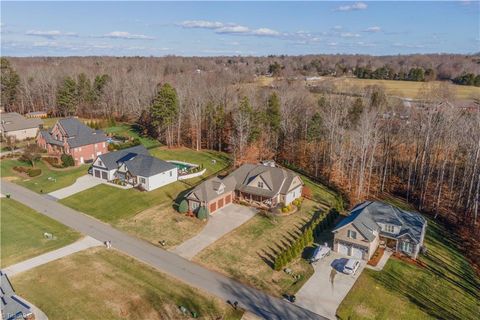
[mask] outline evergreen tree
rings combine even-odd
[[[170,146],[173,144],[173,129],[172,127],[178,115],[179,110],[177,92],[170,84],[167,83],[160,87],[150,106],[150,115],[154,126],[157,127],[159,134],[165,134],[166,143]]]
[[[11,67],[10,63],[7,59],[2,57],[0,60],[0,65],[1,73],[0,77],[1,83],[1,106],[7,109],[15,103],[17,96],[20,84],[20,78],[16,71]]]
[[[181,213],[186,213],[188,210],[188,204],[186,200],[184,198],[180,203],[178,207],[178,211]]]
[[[75,80],[70,77],[64,78],[64,80],[60,88],[58,89],[56,99],[58,108],[64,116],[69,116],[75,114],[77,106],[77,91],[76,84]]]
[[[280,129],[281,121],[281,117],[280,100],[277,94],[274,91],[269,97],[267,103],[266,113],[268,124],[270,128],[271,131],[277,134],[279,133]]]

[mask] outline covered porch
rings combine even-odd
[[[236,194],[236,198],[237,200],[246,202],[250,204],[251,206],[260,208],[265,209],[271,209],[276,207],[278,203],[278,197],[266,197],[243,192],[237,190]]]

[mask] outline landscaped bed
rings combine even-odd
[[[81,319],[193,319],[193,311],[200,319],[239,319],[243,316],[241,311],[236,311],[224,302],[197,289],[193,288],[157,271],[150,267],[129,257],[114,251],[109,251],[103,248],[92,248],[49,263],[18,275],[11,279],[14,287],[19,295],[25,298],[37,306],[48,315],[50,320]],[[181,312],[180,307],[186,308],[185,314]]]
[[[1,198],[0,202],[1,216],[0,234],[1,240],[1,267],[8,266],[33,257],[52,250],[57,249],[71,243],[80,238],[80,234],[49,218],[12,199]],[[45,232],[52,234],[55,239],[47,239],[43,236]]]

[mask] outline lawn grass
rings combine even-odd
[[[159,141],[149,137],[145,137],[140,135],[131,124],[123,123],[122,123],[115,126],[106,128],[103,130],[108,134],[115,134],[139,139],[142,144],[147,148],[150,148],[160,146],[160,142]]]
[[[87,174],[88,165],[79,166],[63,169],[54,170],[42,161],[38,161],[35,166],[36,167],[42,169],[42,175],[32,178],[26,177],[13,170],[13,166],[30,166],[30,164],[18,160],[10,159],[4,159],[0,161],[0,173],[2,178],[9,177],[14,182],[38,193],[48,193],[68,186],[74,183],[76,179],[86,174]]]
[[[197,313],[200,319],[239,319],[243,316],[241,311],[235,311],[225,303],[197,289],[193,288],[157,271],[150,267],[127,256],[113,250],[109,251],[103,248],[92,248],[46,264],[11,278],[14,287],[19,295],[30,301],[44,311],[51,320],[100,319],[128,319],[132,320],[155,319],[191,319],[191,316],[183,316],[179,310],[179,305]]]
[[[392,258],[387,263],[384,269],[380,272],[365,270],[338,309],[336,314],[342,319],[436,319],[477,319],[480,312],[480,280],[469,263],[458,249],[458,244],[453,234],[438,223],[429,218],[425,243],[428,250],[428,255],[420,255],[418,259],[426,267],[420,267]],[[384,200],[407,209],[411,209],[408,205],[397,199],[390,197]]]
[[[288,216],[271,218],[258,214],[241,226],[223,237],[199,253],[194,260],[216,271],[220,272],[265,291],[276,296],[280,296],[285,293],[295,293],[313,273],[313,268],[305,260],[301,259],[287,266],[302,277],[300,281],[296,281],[289,275],[282,271],[277,272],[272,269],[272,261],[277,252],[293,239],[295,233],[308,221],[312,218],[314,209],[319,205],[312,201],[305,200],[300,211]]]
[[[1,226],[0,230],[1,248],[1,267],[8,266],[33,257],[52,250],[57,249],[71,243],[80,238],[80,234],[49,218],[12,199],[2,198],[0,201],[0,216]],[[46,240],[43,235],[46,232],[52,233],[57,238],[54,240]]]

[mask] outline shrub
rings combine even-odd
[[[209,216],[207,208],[206,209],[203,205],[202,207],[200,207],[197,213],[197,218],[204,221],[207,220],[208,220]]]
[[[42,172],[41,169],[37,168],[32,168],[27,171],[28,176],[33,177],[39,176]]]
[[[44,160],[48,163],[53,167],[58,168],[62,168],[63,166],[59,158],[53,157],[44,157],[43,160]]]
[[[288,208],[285,206],[284,207],[283,206],[281,210],[283,213],[287,213],[288,212]]]
[[[183,213],[187,213],[188,211],[188,204],[186,200],[185,199],[181,201],[178,207],[178,212]]]
[[[61,159],[64,168],[65,167],[74,166],[75,164],[74,160],[72,156],[67,154],[62,154]]]

